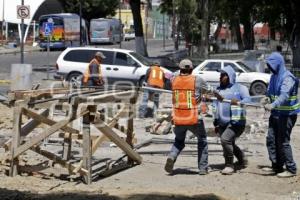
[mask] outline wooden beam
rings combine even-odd
[[[128,116],[127,123],[127,127],[126,136],[127,134],[126,141],[128,145],[129,143],[129,145],[133,150],[133,141],[132,141],[134,136],[133,132],[134,128],[133,115],[134,114],[133,105],[135,104],[136,100],[136,98],[131,98],[130,101],[129,111]],[[133,164],[133,159],[130,157],[128,157],[128,164]]]
[[[38,135],[32,138],[28,141],[22,145],[17,148],[14,153],[14,157],[15,157],[21,154],[30,148],[34,145],[35,145],[40,142],[44,139],[57,131],[66,125],[70,122],[70,119],[66,119],[56,123]]]
[[[36,120],[51,126],[55,124],[56,122],[57,124],[57,122],[53,120],[38,114],[30,110],[26,109],[24,109],[23,112],[26,116],[30,117]],[[64,131],[75,134],[79,134],[79,131],[69,126],[65,126],[65,127],[60,128]]]
[[[83,129],[83,155],[82,159],[83,163],[82,164],[84,168],[86,168],[88,173],[84,176],[84,180],[86,184],[91,184],[92,180],[91,179],[91,172],[92,174],[91,165],[91,144],[90,131],[91,113],[89,112],[83,116],[82,124],[83,126],[82,131]],[[90,106],[88,107],[89,111],[95,110],[95,107]]]
[[[39,125],[41,124],[41,121],[39,121],[35,119],[32,119],[24,125],[23,126],[21,130],[21,136],[25,136],[27,135],[34,129]],[[49,109],[44,109],[38,112],[38,114],[42,116],[47,117],[49,114]]]
[[[92,147],[91,154],[93,155],[96,151],[100,144],[109,139],[104,135],[100,135],[102,136],[98,136],[95,140],[92,140]],[[111,128],[113,128],[117,123],[120,117],[126,112],[127,108],[127,106],[125,106],[115,115],[113,119],[111,119],[108,125]],[[82,166],[83,161],[81,160],[76,168],[73,172],[73,173],[77,173],[77,172]]]
[[[132,147],[119,137],[118,134],[113,131],[106,123],[101,120],[99,120],[93,125],[99,130],[107,137],[113,142],[127,154],[128,156],[139,164],[141,164],[142,160],[142,157],[136,152],[132,149]]]
[[[14,107],[13,118],[13,138],[11,148],[11,162],[10,169],[9,173],[12,177],[17,175],[18,173],[18,166],[19,164],[18,159],[17,148],[19,147],[20,143],[21,126],[22,120],[22,108],[20,104],[19,106],[17,101],[16,103],[17,107]]]
[[[59,164],[69,170],[70,175],[75,168],[75,166],[67,161],[64,160],[60,157],[51,152],[49,152],[45,150],[40,149],[40,147],[35,145],[36,146],[31,147],[30,149],[43,156],[49,159],[49,160],[53,160],[55,162]],[[81,168],[77,171],[82,175],[84,175],[88,173],[86,169],[82,168]]]
[[[20,140],[21,142],[24,138],[24,136],[28,135],[31,131],[41,124],[41,122],[34,119],[32,119],[26,123],[21,129]],[[12,139],[8,139],[10,140],[6,141],[4,145],[5,151],[9,151],[10,148],[11,150],[11,147]],[[49,113],[49,110],[47,109],[43,109],[45,110],[39,111],[38,115],[39,114],[46,117]]]
[[[32,138],[31,139],[31,140],[20,146],[16,149],[14,153],[14,157],[18,156],[19,155],[27,150],[34,145],[35,145],[41,141],[42,140],[54,133],[58,130],[63,128],[65,126],[72,121],[76,119],[77,118],[68,118],[70,119],[62,120],[60,121],[51,126],[40,134]],[[84,111],[77,117],[79,117],[87,113],[89,111]]]

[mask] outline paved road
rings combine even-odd
[[[49,62],[50,66],[55,66],[55,65],[57,58],[61,52],[62,51],[53,51],[49,52],[49,58],[47,52],[48,51],[39,51],[35,52],[29,52],[24,54],[24,59],[25,63],[32,64],[33,68],[43,67],[48,65]],[[163,50],[163,44],[162,40],[148,40],[148,48],[149,56],[154,56],[163,55],[169,53],[173,50],[173,42],[170,40],[166,41],[166,50]],[[10,68],[11,64],[18,63],[20,62],[20,55],[21,54],[18,53],[14,54],[6,54],[0,55],[0,79],[2,78],[1,75],[2,74],[10,73]],[[126,49],[135,50],[135,42],[136,41],[132,40],[127,42],[122,42],[122,48]],[[97,45],[97,47],[110,48],[119,48],[119,44],[115,44],[117,45]]]

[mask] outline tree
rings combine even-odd
[[[59,1],[63,7],[65,12],[78,13],[79,13],[79,2],[81,1],[82,3],[82,17],[88,21],[89,21],[94,18],[98,18],[102,17],[104,18],[110,15],[110,16],[114,16],[115,14],[116,8],[118,8],[119,2],[119,0],[68,0],[69,1],[63,0],[59,0]]]
[[[137,52],[144,56],[148,56],[148,54],[144,38],[143,27],[141,15],[140,8],[141,10],[141,1],[139,0],[130,0],[129,2],[131,9],[133,17],[134,22],[135,36],[135,40],[136,52]]]
[[[291,0],[288,2],[290,2],[292,18],[294,23],[294,25],[292,33],[290,42],[293,53],[293,67],[299,69],[300,69],[300,2],[297,0]]]

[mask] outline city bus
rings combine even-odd
[[[123,39],[123,29],[119,19],[111,18],[100,18],[96,19],[92,19],[90,23],[90,39],[91,43],[95,44],[98,43],[120,43]]]
[[[45,34],[44,23],[53,22],[53,29],[52,33],[49,37],[50,41],[49,46],[52,49],[61,49],[73,46],[80,46],[80,19],[79,15],[70,13],[62,13],[58,14],[54,14],[42,15],[39,19],[39,46],[42,48],[47,48],[48,42],[48,38]],[[88,44],[88,35],[87,28],[85,20],[82,19],[82,44]]]

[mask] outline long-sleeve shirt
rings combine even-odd
[[[283,80],[283,82],[280,88],[280,94],[276,100],[272,103],[272,106],[275,107],[282,105],[289,97],[289,94],[293,87],[295,83],[295,81],[292,77],[288,76]]]

